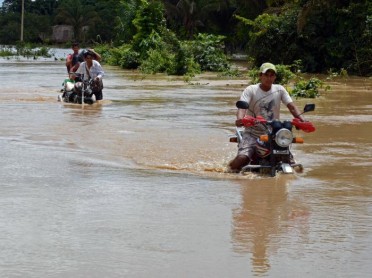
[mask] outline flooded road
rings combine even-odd
[[[290,176],[282,175],[275,178],[268,178],[251,175],[242,176],[224,173],[227,163],[236,153],[236,145],[228,142],[228,135],[232,134],[235,117],[234,104],[247,84],[247,80],[218,80],[212,75],[204,75],[189,84],[177,77],[145,76],[105,65],[104,100],[101,105],[81,106],[57,102],[57,95],[65,75],[64,63],[60,61],[4,60],[0,60],[0,116],[0,181],[0,277],[341,277],[366,277],[372,270],[370,264],[372,240],[372,140],[372,80],[357,78],[340,79],[330,82],[332,89],[315,100],[296,100],[299,108],[308,102],[316,102],[316,111],[305,116],[317,126],[316,133],[304,134],[305,144],[295,147],[294,154],[306,166],[303,173]],[[282,118],[289,117],[288,112],[283,109]]]

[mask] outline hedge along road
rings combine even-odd
[[[224,173],[228,161],[235,155],[236,145],[228,142],[228,135],[232,134],[235,114],[234,104],[247,84],[247,80],[222,80],[206,73],[188,85],[180,78],[161,75],[143,76],[136,72],[105,66],[104,100],[101,105],[85,106],[57,103],[57,95],[66,73],[63,61],[45,60],[2,60],[0,65],[0,113],[2,122],[0,126],[0,205],[1,233],[0,272],[2,276],[47,277],[248,277],[255,274],[276,277],[293,277],[299,274],[303,277],[362,277],[372,271],[370,264],[372,238],[371,233],[371,139],[371,80],[351,78],[331,82],[332,90],[315,100],[297,99],[298,107],[313,100],[317,106],[316,111],[305,116],[317,126],[316,133],[304,134],[305,144],[294,148],[295,155],[306,167],[302,174],[266,178],[253,175],[240,176]],[[283,109],[283,117],[290,115]]]

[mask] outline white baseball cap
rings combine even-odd
[[[269,70],[271,70],[275,72],[276,74],[277,72],[275,65],[271,63],[263,63],[260,68],[260,73],[265,73]]]

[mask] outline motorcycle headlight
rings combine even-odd
[[[275,140],[278,146],[279,145],[281,147],[287,147],[291,144],[293,140],[293,136],[291,131],[287,129],[283,128],[276,133]]]

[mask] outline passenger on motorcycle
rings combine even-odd
[[[95,60],[94,59],[95,54],[93,52],[89,51],[85,51],[84,54],[84,62],[82,62],[76,72],[76,73],[81,74],[83,75],[84,79],[84,80],[88,80],[92,79],[93,81],[92,87],[92,91],[95,96],[96,100],[102,100],[103,97],[102,92],[103,86],[102,79],[104,75],[104,72],[99,62]],[[79,91],[81,87],[81,82],[77,82],[75,85],[75,91]]]
[[[238,109],[237,114],[237,119],[234,124],[238,127],[244,126],[242,120],[247,114],[254,117],[260,116],[269,121],[280,118],[280,106],[281,102],[285,105],[294,117],[304,121],[304,120],[289,94],[284,87],[278,84],[273,84],[276,78],[277,68],[271,63],[263,63],[260,68],[259,77],[260,83],[247,86],[239,99],[246,102],[250,105],[248,109]],[[246,127],[244,131],[242,140],[238,146],[238,151],[237,155],[229,164],[230,171],[235,172],[240,172],[241,169],[250,162],[255,151],[256,142],[260,135],[264,134],[264,129],[259,125],[250,127]]]
[[[76,72],[80,65],[80,63],[84,62],[84,54],[86,51],[90,51],[93,55],[93,59],[98,61],[98,63],[101,59],[101,58],[100,54],[94,51],[94,49],[89,49],[79,52],[80,50],[79,43],[76,42],[72,44],[72,47],[73,53],[69,54],[66,59],[66,65],[67,71],[68,73],[72,72]]]
[[[75,72],[78,68],[81,62],[85,61],[84,60],[82,56],[79,52],[80,48],[78,43],[73,43],[72,46],[73,53],[68,55],[66,59],[66,65],[67,71],[68,73],[73,72]]]

